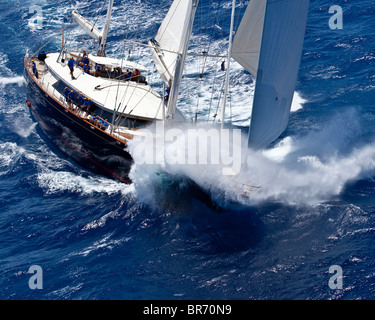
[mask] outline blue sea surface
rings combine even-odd
[[[75,9],[102,28],[105,18],[102,1],[42,0],[0,1],[0,180],[0,299],[261,299],[374,299],[375,291],[375,129],[375,0],[311,0],[303,53],[297,86],[300,107],[291,113],[288,129],[267,151],[270,160],[258,167],[265,181],[254,202],[235,202],[229,197],[231,190],[224,190],[225,197],[221,199],[222,210],[217,211],[190,194],[185,194],[184,186],[155,179],[148,170],[134,170],[133,177],[137,183],[128,185],[99,176],[78,166],[60,153],[45,137],[26,105],[23,77],[23,58],[27,50],[57,51],[61,49],[61,28],[65,25],[65,35],[72,47],[82,43],[93,51],[94,45],[71,20],[70,12]],[[124,45],[125,38],[143,42],[154,36],[172,0],[115,0],[107,53],[119,57],[129,53],[129,45]],[[209,47],[223,51],[227,48],[231,0],[201,0],[193,33],[192,50]],[[235,64],[231,98],[234,117],[242,127],[249,121],[249,100],[253,87],[253,78]],[[191,94],[189,79],[198,82],[197,62],[189,56],[179,106],[189,116],[194,117],[195,103],[190,98],[196,94],[204,106],[211,92]],[[30,290],[28,269],[35,264],[43,269],[43,289]],[[339,5],[343,10],[343,29],[331,29],[329,7]],[[342,287],[332,288],[329,281],[336,274],[329,272],[331,265],[342,269]],[[151,66],[150,57],[134,47],[130,58]],[[248,1],[238,1],[238,16],[242,15]],[[43,19],[39,26],[37,12],[41,9]],[[209,111],[203,108],[199,115],[204,117]],[[207,78],[215,72],[207,68]]]

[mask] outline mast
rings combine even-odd
[[[187,53],[193,26],[195,15],[199,0],[195,0],[193,4],[191,13],[186,33],[186,36],[183,44],[182,53],[178,55],[177,59],[175,72],[173,78],[169,99],[168,98],[167,117],[172,120],[175,113],[179,91],[186,59]],[[187,0],[192,1],[194,0]]]
[[[234,18],[235,10],[236,0],[233,0],[232,5],[231,22],[230,26],[229,45],[227,59],[227,63],[226,82],[224,94],[224,99],[222,108],[221,113],[221,127],[223,130],[224,124],[225,111],[227,100],[228,90],[229,86],[230,74],[230,62],[232,47],[233,30]]]
[[[109,0],[109,3],[107,11],[106,22],[102,32],[102,35],[100,39],[100,44],[98,54],[98,56],[105,56],[105,52],[106,44],[108,36],[110,24],[110,21],[112,12],[113,4],[113,0]]]

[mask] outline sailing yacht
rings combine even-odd
[[[61,52],[49,53],[41,60],[34,53],[31,57],[27,51],[24,61],[24,76],[26,80],[27,102],[32,114],[45,134],[59,150],[80,165],[93,171],[127,183],[132,183],[127,177],[133,161],[127,149],[128,142],[136,135],[141,135],[138,129],[158,121],[162,121],[166,110],[164,98],[154,90],[147,83],[139,74],[145,71],[145,67],[134,62],[107,57],[105,51],[109,29],[113,4],[113,0],[109,0],[106,19],[103,30],[99,30],[76,11],[72,13],[74,19],[90,36],[99,41],[99,48],[96,55],[72,51],[65,47],[64,39]],[[91,71],[84,70],[77,63],[84,60]],[[71,60],[75,62],[72,73],[69,66]],[[133,76],[127,78],[126,70],[129,70]],[[82,104],[83,97],[91,103]]]
[[[145,68],[137,63],[106,57],[105,51],[111,16],[113,0],[109,0],[106,22],[102,32],[74,10],[73,19],[90,35],[100,43],[98,53],[86,56],[91,67],[101,65],[103,72],[98,74],[87,73],[76,67],[71,74],[68,61],[72,59],[76,61],[82,59],[82,53],[68,50],[63,43],[61,52],[48,54],[45,60],[41,61],[34,55],[26,54],[24,62],[27,93],[30,109],[45,134],[66,154],[79,164],[94,171],[130,183],[128,176],[133,161],[128,149],[128,142],[135,137],[143,134],[141,128],[157,122],[176,125],[184,119],[177,107],[178,98],[196,12],[199,0],[174,0],[154,39],[143,45],[150,48],[154,64],[166,89],[160,94],[144,81],[128,81],[122,77],[110,77],[111,72],[116,69],[123,73],[127,70],[144,70]],[[237,31],[234,36],[233,25],[236,4],[233,0],[224,99],[221,109],[221,125],[225,122],[225,107],[230,77],[230,60],[234,59],[256,78],[256,84],[250,124],[248,138],[248,146],[255,149],[264,148],[280,136],[287,126],[301,57],[309,4],[309,0],[250,0]],[[90,98],[93,103],[89,110],[84,110],[75,97],[66,99],[63,92],[66,90]],[[167,100],[165,95],[167,88],[169,93]]]

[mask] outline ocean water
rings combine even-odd
[[[10,1],[0,0],[1,15],[0,54],[0,299],[313,299],[373,299],[375,295],[375,255],[373,249],[375,238],[375,5],[375,1],[311,0],[301,65],[289,127],[268,149],[252,154],[253,171],[240,178],[262,187],[246,198],[215,172],[202,172],[193,167],[184,172],[208,190],[222,210],[215,210],[191,194],[179,177],[180,171],[164,178],[155,168],[135,165],[130,174],[135,184],[127,185],[94,174],[78,166],[62,155],[46,139],[26,106],[23,78],[23,58],[27,49],[32,52],[42,47],[47,51],[60,50],[62,25],[71,48],[80,45],[94,51],[93,43],[71,22],[70,11],[75,9],[102,28],[105,18],[102,1],[42,0]],[[146,48],[132,48],[124,39],[143,41],[154,36],[172,0],[115,0],[107,53],[119,57],[126,56],[152,68],[150,56]],[[219,100],[219,93],[212,93],[212,81],[222,82],[224,76],[217,61],[188,57],[179,106],[188,118],[213,119],[217,107],[210,102]],[[227,45],[231,0],[201,0],[190,48],[196,53],[210,48],[210,53],[224,52]],[[245,128],[249,121],[255,79],[233,62],[229,109],[227,115],[233,126]],[[343,8],[343,29],[331,30],[329,7],[337,4]],[[34,265],[42,267],[43,288],[32,290],[29,286],[29,268]],[[333,288],[328,281],[338,273],[329,273],[332,265],[342,271],[342,283]],[[247,1],[238,1],[238,17],[243,13]],[[160,91],[161,85],[153,74],[148,78]],[[42,20],[38,20],[37,12],[41,12]]]

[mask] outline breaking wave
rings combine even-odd
[[[160,179],[159,173],[163,171],[175,176],[186,176],[194,181],[210,193],[213,199],[221,205],[226,206],[233,202],[248,205],[252,205],[265,201],[279,201],[289,204],[309,204],[313,205],[327,201],[340,194],[348,183],[356,180],[373,176],[375,167],[375,142],[365,145],[356,145],[352,142],[361,134],[361,126],[359,116],[354,109],[349,109],[344,112],[337,114],[318,130],[311,130],[306,136],[287,136],[269,149],[256,152],[245,147],[247,138],[242,133],[242,139],[236,148],[235,142],[230,146],[220,143],[216,146],[220,149],[217,153],[227,152],[240,154],[242,166],[239,172],[225,174],[223,169],[230,167],[234,168],[234,156],[232,163],[201,164],[198,154],[193,154],[194,160],[189,162],[188,158],[191,151],[187,142],[191,133],[191,127],[180,131],[171,143],[163,143],[159,140],[151,140],[133,141],[130,146],[135,162],[131,175],[139,196],[148,202],[157,202],[149,188],[157,188],[158,183],[165,183],[165,179]],[[145,153],[140,151],[137,147],[143,150],[154,150],[154,163],[144,159]],[[206,148],[209,155],[205,163],[210,163],[210,153],[213,149],[208,141]],[[156,162],[163,156],[174,161]],[[209,132],[207,127],[203,133]]]

